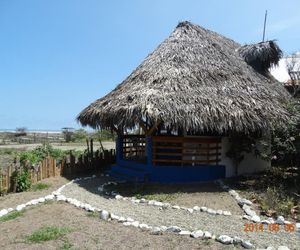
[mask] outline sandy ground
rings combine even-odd
[[[156,235],[150,235],[149,232],[144,232],[138,229],[122,226],[114,222],[106,222],[98,218],[88,217],[86,212],[66,204],[56,203],[41,205],[27,211],[23,216],[11,221],[3,222],[0,225],[0,249],[7,249],[11,250],[16,249],[63,249],[64,242],[70,243],[72,247],[66,249],[205,249],[237,249],[233,246],[226,246],[211,240],[199,240],[193,239],[187,236],[180,236],[172,234]],[[26,243],[25,237],[43,226],[48,226],[67,227],[73,231],[60,239],[39,243]]]
[[[6,209],[10,207],[14,208],[18,205],[24,203],[25,203],[33,199],[39,198],[47,195],[58,189],[60,187],[69,181],[68,179],[61,177],[57,177],[53,178],[49,178],[42,181],[40,182],[42,183],[46,183],[50,185],[51,186],[47,189],[42,190],[38,191],[31,191],[19,193],[11,193],[7,195],[0,197],[0,210],[6,208]]]
[[[206,183],[189,184],[173,185],[172,184],[166,185],[162,184],[156,185],[146,185],[144,189],[142,188],[141,190],[143,194],[158,194],[156,193],[164,194],[168,194],[177,193],[176,198],[169,201],[172,204],[192,208],[196,205],[202,207],[200,206],[205,206],[214,209],[220,209],[229,211],[236,215],[240,215],[244,214],[233,198],[227,192],[223,190],[217,185],[211,182]],[[120,185],[117,191],[121,194],[125,196],[135,196],[134,188],[124,188]],[[139,191],[136,192],[139,193]]]

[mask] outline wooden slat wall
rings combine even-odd
[[[146,144],[145,137],[144,135],[124,135],[123,138],[122,153],[123,151],[123,159],[143,158],[145,155]]]
[[[38,166],[33,169],[30,169],[30,176],[32,184],[34,184],[44,179],[52,177],[70,175],[74,175],[79,174],[85,172],[96,170],[104,171],[106,166],[115,162],[115,150],[107,150],[102,153],[96,152],[92,158],[85,158],[85,160],[83,156],[76,158],[72,155],[71,155],[59,162],[55,159],[51,157],[45,158]],[[10,165],[0,172],[0,194],[2,193],[15,192],[16,187],[15,187],[13,179],[13,175],[14,171],[21,171],[17,165]]]
[[[174,165],[181,166],[209,165],[218,165],[220,161],[221,153],[221,138],[215,137],[195,137],[189,136],[185,137],[175,136],[153,136],[153,155],[152,157],[153,165],[174,166]]]

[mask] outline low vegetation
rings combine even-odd
[[[35,231],[30,235],[26,237],[27,242],[36,243],[38,243],[51,240],[55,240],[60,238],[71,232],[72,230],[68,228],[63,227],[49,226],[45,226]]]
[[[43,183],[42,182],[32,185],[31,190],[32,191],[38,191],[47,189],[51,187],[51,185],[49,184]]]
[[[162,202],[171,202],[179,197],[183,194],[183,192],[174,186],[170,185],[163,185],[147,184],[140,186],[136,186],[132,184],[125,183],[120,185],[111,187],[116,191],[122,195],[127,196],[133,196],[139,199],[143,198],[149,200],[154,200]]]
[[[25,211],[25,210],[21,211],[15,211],[8,214],[4,216],[0,217],[0,222],[4,222],[8,221],[13,220],[24,215]]]

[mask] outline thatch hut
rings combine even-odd
[[[288,100],[288,94],[281,84],[271,77],[268,70],[271,65],[278,63],[282,53],[274,41],[270,41],[253,45],[242,46],[235,42],[221,35],[188,22],[181,22],[170,36],[153,52],[120,84],[108,94],[92,103],[79,114],[78,119],[83,126],[89,125],[94,128],[111,129],[118,133],[118,138],[116,144],[117,160],[111,171],[111,175],[125,179],[136,179],[163,182],[205,181],[234,175],[233,164],[226,155],[228,147],[228,137],[232,134],[255,134],[260,135],[277,125],[283,126],[288,116],[282,104]],[[249,154],[240,166],[239,173],[261,170],[269,164]],[[132,134],[132,131],[142,131],[144,133]]]

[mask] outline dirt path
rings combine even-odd
[[[113,222],[106,222],[98,218],[88,217],[86,212],[66,204],[53,203],[55,204],[41,205],[27,211],[23,216],[11,221],[1,222],[0,231],[0,249],[4,250],[35,249],[121,249],[201,249],[205,250],[212,249],[216,250],[237,249],[232,246],[226,246],[211,240],[207,241],[203,240],[196,240],[186,236],[180,236],[172,234],[167,234],[156,236],[131,227],[126,227]],[[49,226],[66,227],[72,230],[72,232],[57,240],[53,240],[40,243],[26,243],[24,238],[43,226]],[[67,243],[70,248],[62,248]]]
[[[272,246],[277,247],[283,245],[291,247],[292,249],[299,245],[300,242],[299,237],[300,236],[299,232],[286,232],[283,227],[278,232],[274,233],[267,229],[262,232],[244,232],[245,227],[244,223],[251,223],[242,219],[240,215],[233,214],[232,216],[212,215],[202,212],[198,212],[190,213],[186,211],[169,208],[165,209],[159,209],[158,207],[141,204],[134,204],[128,201],[109,199],[101,195],[97,190],[97,188],[104,180],[100,178],[96,178],[91,180],[86,180],[71,184],[64,189],[62,193],[67,197],[74,198],[82,202],[90,204],[95,207],[101,209],[105,209],[119,216],[130,217],[142,223],[145,223],[151,226],[178,226],[185,230],[198,230],[209,231],[216,235],[225,234],[232,237],[238,236],[245,240],[249,240],[257,246],[263,248],[271,245]],[[220,207],[225,207],[221,199],[218,203]]]
[[[11,207],[14,208],[18,205],[24,203],[25,203],[33,199],[39,198],[47,195],[58,189],[60,187],[68,182],[69,182],[69,180],[63,177],[57,177],[53,178],[49,178],[42,181],[39,183],[45,183],[50,185],[50,187],[46,189],[38,191],[31,191],[19,193],[13,193],[0,197],[0,210],[2,209],[6,209]]]

